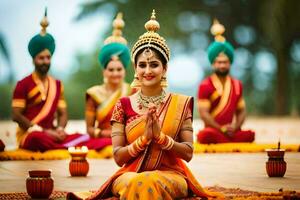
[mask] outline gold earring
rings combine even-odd
[[[103,79],[103,83],[106,84],[108,83],[108,80],[105,76]]]
[[[141,87],[141,83],[136,73],[135,73],[133,82],[132,82],[130,86],[132,87],[130,88],[140,88]]]
[[[162,76],[164,77],[161,78],[161,84],[160,82],[161,87],[165,88],[169,86],[168,85],[166,74]]]

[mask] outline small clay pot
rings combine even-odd
[[[32,198],[49,198],[53,190],[54,184],[54,182],[52,178],[51,177],[51,171],[49,170],[32,170],[30,171],[29,172],[29,176],[26,180],[26,187],[28,195]]]
[[[5,147],[5,145],[1,139],[0,140],[0,152],[3,151],[4,151]]]
[[[89,164],[86,159],[86,157],[87,153],[75,154],[71,153],[72,158],[69,164],[69,171],[72,177],[73,176],[87,176],[89,169]]]
[[[266,149],[268,156],[268,160],[266,163],[266,170],[269,177],[283,177],[286,171],[287,165],[285,161],[284,160],[285,149],[275,148],[273,149]]]
[[[283,177],[286,171],[286,162],[284,161],[267,161],[266,164],[266,170],[269,177]]]

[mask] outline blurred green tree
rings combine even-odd
[[[157,12],[157,17],[162,27],[160,33],[172,44],[180,44],[185,52],[191,51],[192,47],[189,42],[190,38],[196,33],[204,33],[211,39],[209,29],[204,29],[199,23],[198,27],[187,28],[180,26],[179,18],[184,15],[189,17],[208,15],[211,22],[214,17],[219,19],[226,27],[226,38],[236,47],[243,47],[250,51],[252,55],[261,50],[268,50],[275,56],[277,68],[275,70],[275,76],[270,78],[271,82],[271,86],[262,91],[258,90],[253,86],[257,80],[253,78],[258,72],[246,74],[243,79],[245,86],[245,94],[250,112],[254,114],[272,114],[285,115],[290,114],[292,110],[290,102],[293,101],[298,113],[299,113],[299,108],[296,97],[292,96],[292,85],[298,84],[295,81],[299,79],[299,73],[294,73],[290,66],[292,61],[289,53],[293,43],[300,33],[300,21],[298,20],[300,16],[300,1],[294,0],[241,0],[237,1],[223,0],[191,0],[187,2],[182,0],[175,0],[171,1],[161,0],[144,1],[134,0],[103,0],[99,1],[94,1],[82,4],[81,11],[77,16],[77,20],[87,17],[98,12],[105,12],[113,18],[115,13],[119,11],[123,11],[126,24],[124,34],[132,47],[132,42],[136,40],[140,34],[144,32],[144,24],[149,17],[152,9],[155,8]],[[253,32],[252,34],[256,36],[252,42],[247,44],[238,43],[235,36],[237,28],[243,25],[252,28]],[[188,25],[190,19],[185,21]],[[252,62],[251,69],[255,65]],[[290,78],[293,73],[294,79]]]

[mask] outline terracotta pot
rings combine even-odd
[[[267,161],[266,164],[266,170],[269,177],[283,177],[286,171],[286,162],[284,161]]]
[[[3,151],[4,151],[5,147],[5,145],[1,139],[0,140],[0,152]]]
[[[266,149],[267,153],[270,159],[271,158],[283,158],[285,153],[285,149],[280,149],[274,148],[276,149]]]
[[[77,155],[79,154],[74,155],[71,153],[72,158],[69,164],[69,169],[71,176],[87,176],[89,169],[89,164],[86,159],[86,152],[84,156],[84,154]]]
[[[286,171],[286,163],[284,160],[285,149],[275,148],[273,149],[266,149],[268,156],[268,160],[266,163],[266,170],[269,177],[283,177]]]
[[[51,171],[49,170],[31,170],[33,171],[29,171],[29,176],[26,180],[26,187],[28,195],[32,198],[49,198],[53,190],[54,184],[54,182],[52,178],[51,177]]]

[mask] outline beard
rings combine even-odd
[[[42,75],[46,75],[48,72],[50,68],[50,64],[39,64],[41,65],[36,64],[35,66],[35,70],[40,74]]]
[[[229,70],[221,71],[216,69],[215,72],[215,74],[221,77],[224,77],[228,75],[229,74]]]

